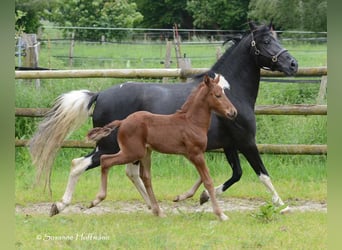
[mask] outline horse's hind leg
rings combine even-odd
[[[135,186],[145,201],[149,209],[151,208],[151,203],[145,187],[143,182],[140,176],[140,172],[141,167],[140,166],[140,162],[136,162],[138,163],[130,163],[126,165],[126,174]],[[147,162],[143,164],[148,164],[148,162]],[[151,166],[146,166],[149,167]]]
[[[73,159],[71,164],[71,168],[67,185],[66,189],[61,201],[55,202],[52,206],[50,210],[50,216],[52,216],[56,215],[65,209],[71,202],[73,193],[77,182],[82,173],[86,171],[89,167],[95,164],[96,166],[100,165],[93,162],[93,154],[92,153],[91,155],[84,157]]]

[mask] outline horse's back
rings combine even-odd
[[[94,126],[102,126],[114,120],[120,120],[124,119],[129,115],[135,112],[144,110],[152,113],[161,114],[171,114],[180,108],[193,88],[193,85],[189,84],[160,84],[138,83],[125,83],[120,85],[116,85],[99,93],[93,113],[93,120]]]

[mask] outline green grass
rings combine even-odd
[[[226,222],[213,221],[213,215],[208,213],[171,215],[162,219],[154,217],[149,214],[140,213],[99,215],[62,215],[51,218],[44,216],[34,216],[16,215],[17,232],[15,244],[18,249],[127,249],[327,249],[327,222],[325,214],[312,212],[296,213],[284,216],[278,216],[276,220],[266,223],[261,222],[249,213],[234,212],[229,214],[230,220]]]

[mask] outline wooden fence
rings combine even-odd
[[[205,71],[208,69],[199,68],[195,69],[191,69],[105,69],[71,70],[55,70],[41,71],[37,70],[31,71],[15,71],[15,79],[47,79],[70,78],[109,78],[113,77],[118,78],[152,78],[175,77],[186,78]],[[327,105],[261,105],[255,107],[255,115],[327,115]],[[293,145],[283,144],[279,145],[269,144],[258,144],[259,153],[280,154],[307,154],[311,155],[318,154],[327,154],[327,145]],[[300,68],[295,76],[322,76],[321,88],[318,97],[322,96],[322,92],[326,91],[326,83],[327,67],[314,67],[312,68]],[[44,108],[15,108],[15,116],[20,117],[42,117],[50,109]],[[91,148],[95,145],[84,141],[68,140],[63,143],[62,147],[71,148]],[[261,70],[261,77],[279,77],[284,76],[284,73]],[[22,147],[27,145],[28,140],[15,140],[15,147]]]

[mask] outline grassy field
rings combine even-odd
[[[276,215],[270,222],[266,223],[255,216],[258,211],[252,212],[229,212],[230,221],[221,223],[210,213],[170,214],[164,219],[155,218],[149,213],[93,215],[75,214],[62,214],[52,218],[39,214],[16,214],[16,245],[18,249],[142,249],[327,249],[327,214],[322,212],[296,212],[284,216]],[[326,156],[284,156],[262,155],[263,160],[282,199],[295,206],[297,200],[310,200],[320,202],[327,202],[327,183]],[[75,44],[75,56],[100,58],[95,60],[74,60],[74,68],[156,68],[163,67],[159,61],[164,59],[165,45],[122,45],[118,44],[94,45]],[[15,195],[16,203],[25,206],[31,203],[46,202],[53,202],[60,199],[64,192],[72,159],[87,154],[90,150],[82,149],[61,149],[57,157],[52,176],[52,197],[42,191],[42,187],[33,187],[35,172],[26,148],[16,148],[16,166]],[[326,144],[327,140],[327,116],[257,116],[258,131],[257,136],[257,143]],[[16,80],[16,107],[49,107],[57,96],[70,90],[79,89],[101,90],[128,79],[57,79],[55,80],[41,80],[41,88],[37,89],[29,82]],[[180,156],[170,156],[153,153],[153,183],[158,200],[169,202],[177,195],[188,189],[198,177],[193,166]],[[257,104],[275,104],[316,103],[319,84],[302,84],[292,83],[286,84],[261,82]],[[240,182],[223,194],[222,199],[230,197],[253,199],[259,199],[269,202],[271,197],[242,156],[241,161],[244,174]],[[125,175],[123,165],[110,170],[108,201],[141,201],[141,197]],[[317,66],[326,65],[326,45],[292,44],[284,45],[298,60],[300,67]],[[87,205],[96,195],[99,185],[99,168],[82,175],[75,191],[73,203]],[[182,46],[182,52],[192,59],[192,67],[209,67],[214,63],[218,45]],[[68,44],[55,46],[44,44],[41,50],[40,66],[58,68],[68,68],[68,60],[53,55],[68,55]],[[222,153],[207,153],[206,157],[215,185],[219,185],[230,177],[231,171]],[[40,119],[24,118],[16,118],[16,138],[27,139],[33,134]],[[83,139],[86,132],[91,126],[90,119],[83,127],[71,135],[71,139]],[[189,201],[196,205],[200,194],[199,192]],[[115,60],[103,60],[103,58],[115,58]]]

